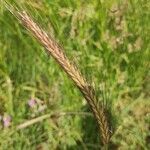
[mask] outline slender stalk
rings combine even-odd
[[[53,57],[60,66],[73,81],[83,95],[90,107],[94,115],[99,127],[99,131],[102,138],[101,138],[104,145],[106,145],[109,143],[110,139],[110,135],[111,135],[109,130],[108,119],[105,113],[104,107],[98,103],[97,98],[96,98],[94,89],[86,80],[81,74],[79,70],[71,63],[64,53],[62,48],[56,43],[56,41],[37,25],[28,14],[24,11],[15,10],[13,9],[12,11],[12,5],[10,9],[7,4],[7,7],[11,13],[17,17],[20,21],[23,26],[32,33],[32,34],[39,42],[45,49],[48,53],[50,53],[52,57]]]
[[[81,115],[85,116],[89,116],[93,115],[87,112],[58,112],[54,113],[50,114],[51,113],[43,115],[39,117],[29,120],[25,121],[25,122],[18,125],[17,125],[16,129],[18,130],[26,128],[30,126],[39,122],[43,122],[42,121],[49,118],[53,116],[58,116],[58,117],[70,115]]]

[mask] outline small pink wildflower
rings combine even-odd
[[[3,119],[3,123],[4,127],[9,127],[11,123],[11,119],[12,121],[11,116],[4,116]]]
[[[35,107],[36,103],[36,100],[35,99],[31,99],[28,101],[28,105],[32,108]]]

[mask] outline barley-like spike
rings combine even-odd
[[[104,109],[102,105],[99,106],[93,89],[87,82],[83,77],[76,67],[71,63],[63,52],[62,48],[55,42],[55,40],[39,27],[26,12],[25,12],[18,11],[14,13],[18,16],[17,17],[26,29],[30,31],[33,35],[53,57],[62,68],[74,82],[81,92],[89,105],[97,121],[100,130],[101,138],[102,136],[102,141],[104,145],[108,144],[110,139],[110,134],[108,122],[107,117],[105,113]]]

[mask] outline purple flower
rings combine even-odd
[[[35,99],[31,99],[28,101],[28,105],[32,108],[35,107],[36,103],[36,100]]]
[[[3,123],[4,127],[9,127],[11,123],[11,119],[12,121],[11,116],[7,116],[9,115],[3,117]]]

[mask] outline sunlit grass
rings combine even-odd
[[[107,103],[111,104],[112,112],[116,129],[112,139],[112,148],[129,149],[148,149],[149,137],[149,109],[150,104],[149,91],[149,60],[150,56],[149,47],[150,49],[149,40],[150,27],[149,14],[149,2],[142,1],[138,2],[134,0],[124,2],[115,0],[100,2],[99,0],[91,1],[76,1],[70,0],[43,1],[37,2],[36,0],[30,1],[26,1],[22,0],[19,4],[22,8],[26,9],[43,28],[54,36],[64,48],[69,58],[74,61],[82,72],[95,86],[100,100],[104,99]],[[99,139],[96,128],[96,124],[91,116],[78,115],[59,116],[55,115],[52,117],[26,127],[20,130],[16,131],[18,125],[34,118],[57,112],[78,112],[89,111],[85,102],[79,92],[72,83],[56,64],[52,58],[47,56],[36,41],[28,35],[28,33],[8,11],[1,4],[0,9],[0,115],[9,115],[12,117],[11,128],[3,128],[3,120],[1,120],[0,127],[0,145],[1,149],[36,149],[40,147],[44,149],[96,149],[100,148]],[[28,106],[28,102],[31,98],[35,98],[43,103],[38,105],[45,105],[48,107],[44,111],[36,113]]]

